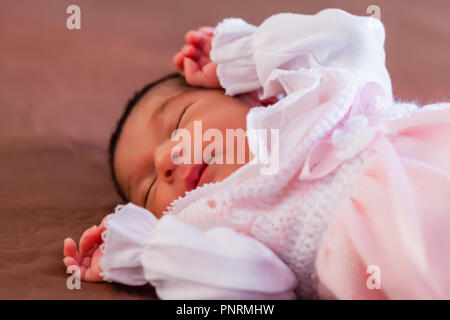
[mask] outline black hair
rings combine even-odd
[[[113,132],[110,138],[108,152],[109,159],[109,163],[112,179],[119,196],[126,202],[130,201],[126,197],[118,182],[117,177],[114,170],[114,157],[118,141],[122,132],[123,127],[127,119],[131,112],[138,103],[143,96],[151,89],[157,85],[170,79],[183,78],[183,75],[177,72],[166,75],[161,78],[146,85],[138,91],[136,91],[134,95],[128,102],[123,113],[119,119]]]

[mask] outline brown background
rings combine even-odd
[[[106,148],[109,135],[127,100],[133,92],[148,82],[174,70],[171,64],[172,55],[183,45],[185,31],[203,25],[215,25],[225,17],[240,17],[254,24],[259,24],[272,13],[293,12],[311,14],[328,7],[337,7],[359,15],[366,15],[367,6],[374,3],[381,8],[381,19],[385,25],[387,34],[386,47],[388,68],[391,74],[395,97],[427,103],[450,99],[450,1],[302,1],[298,0],[256,1],[105,1],[26,1],[0,0],[0,299],[79,299],[154,298],[153,288],[147,287],[134,288],[119,285],[82,283],[82,290],[67,290],[66,285],[67,276],[62,261],[62,241],[67,235],[79,239],[83,230],[100,221],[119,201],[111,184],[106,159]],[[66,30],[66,7],[77,3],[81,8],[82,30]]]

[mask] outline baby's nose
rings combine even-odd
[[[155,156],[155,168],[159,178],[167,182],[173,182],[174,175],[177,165],[173,158],[172,146],[170,144],[166,144],[156,149]]]

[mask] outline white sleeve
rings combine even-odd
[[[100,261],[100,266],[103,271],[102,275],[104,280],[110,282],[116,282],[128,285],[143,285],[149,282],[144,277],[144,270],[141,261],[141,255],[147,239],[152,230],[158,224],[158,219],[147,210],[130,203],[126,205],[118,205],[115,210],[115,213],[108,217],[105,223],[106,229],[102,234],[103,243],[100,247],[102,254]]]
[[[296,278],[290,269],[269,249],[258,241],[228,228],[214,228],[205,232],[193,226],[184,223],[172,215],[165,215],[158,221],[145,209],[129,204],[113,215],[107,223],[104,251],[101,263],[106,281],[112,281],[130,285],[142,285],[149,282],[156,288],[157,295],[162,299],[295,299]]]
[[[326,9],[314,15],[308,15],[289,13],[282,13],[271,16],[258,27],[252,25],[239,18],[227,18],[217,25],[212,42],[211,59],[218,64],[217,73],[222,86],[226,91],[226,95],[234,95],[259,89],[260,98],[264,99],[284,93],[285,89],[282,84],[274,85],[270,80],[275,78],[273,72],[278,69],[285,70],[295,70],[317,66],[331,67],[345,69],[352,72],[362,84],[372,81],[380,83],[385,89],[387,96],[392,97],[392,90],[390,78],[385,65],[385,54],[384,49],[385,33],[383,24],[377,19],[366,16],[356,16],[339,9]]]

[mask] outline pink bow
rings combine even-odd
[[[374,140],[378,125],[385,110],[388,105],[388,101],[385,96],[383,87],[377,83],[373,82],[369,82],[357,93],[354,101],[348,112],[330,133],[326,137],[319,141],[312,147],[305,160],[303,167],[299,176],[299,180],[311,180],[320,178],[330,173],[344,161],[353,157],[369,146]]]

